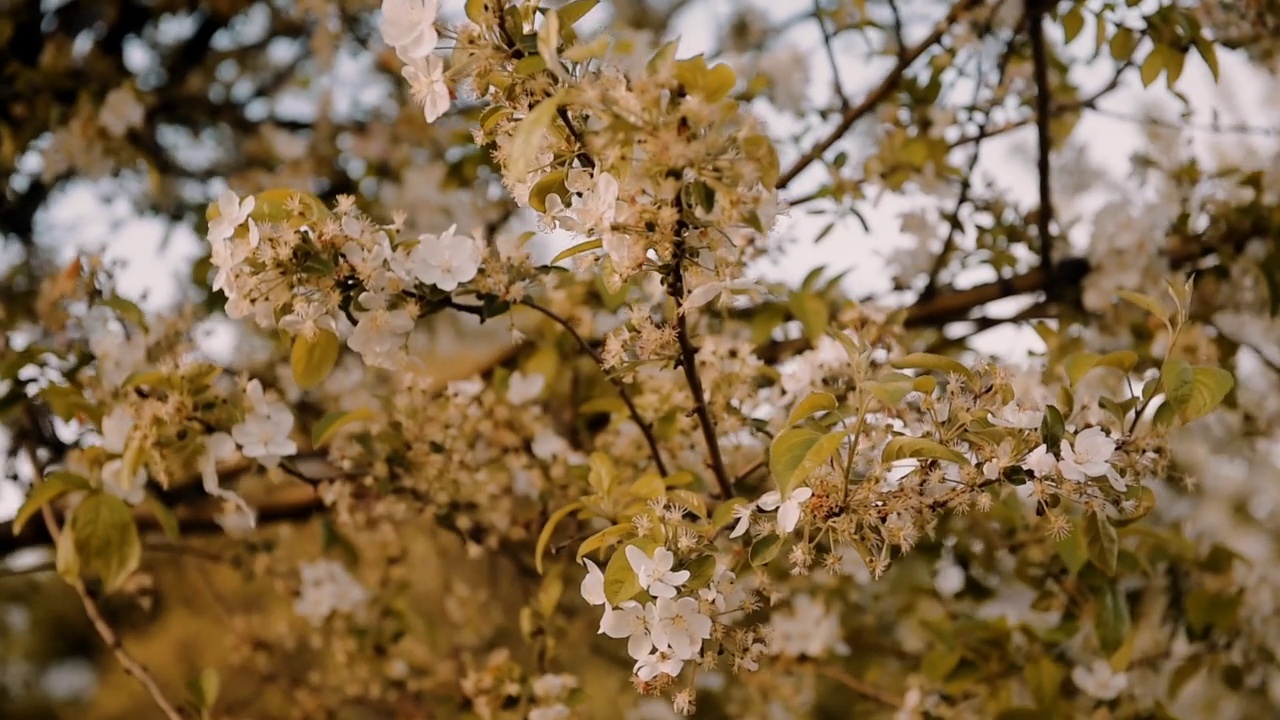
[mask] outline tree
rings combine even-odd
[[[714,52],[682,52],[678,33],[699,30],[706,2],[472,0],[442,11],[434,0],[289,4],[168,2],[14,4],[0,13],[0,166],[6,178],[0,235],[19,260],[5,265],[0,410],[23,503],[0,537],[8,562],[0,703],[8,716],[285,717],[847,717],[1188,717],[1264,715],[1280,706],[1274,532],[1277,351],[1280,268],[1275,167],[1257,157],[1179,149],[1181,133],[1267,137],[1275,128],[1120,114],[1103,102],[1150,85],[1194,113],[1212,99],[1185,89],[1184,68],[1219,77],[1219,54],[1251,73],[1271,64],[1271,3],[823,1],[773,17],[746,4],[713,33]],[[173,308],[142,303],[100,253],[66,253],[48,227],[85,186],[198,239],[203,255]],[[870,297],[821,264],[799,283],[767,281],[760,269],[812,228],[825,248],[879,225],[878,198],[893,197],[911,245],[891,257],[892,290]],[[1083,120],[1113,115],[1152,131],[1127,187],[1092,165]],[[991,147],[1026,134],[1033,192],[992,176]],[[1041,348],[1030,365],[974,340],[997,326],[1034,332]],[[66,659],[101,658],[102,691],[69,699]],[[850,91],[850,69],[873,58],[880,69],[864,92]]]

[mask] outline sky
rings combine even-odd
[[[203,242],[191,230],[139,215],[124,201],[106,202],[93,186],[87,184],[64,192],[37,230],[41,241],[58,248],[68,261],[77,251],[105,249],[105,257],[121,262],[120,289],[154,310],[173,304],[187,280],[192,262],[204,253]],[[794,239],[793,249],[779,261],[763,265],[757,270],[765,279],[798,282],[821,260],[833,272],[848,271],[843,285],[856,297],[890,289],[885,261],[891,251],[913,241],[899,231],[899,215],[912,204],[888,196],[866,212],[867,230],[851,218],[842,222],[819,243],[812,242],[831,217],[796,210],[780,224],[777,233]],[[1206,67],[1197,59],[1189,59],[1178,89],[1196,100],[1195,113],[1187,119],[1191,124],[1242,123],[1271,115],[1275,83],[1233,52],[1222,52],[1219,61],[1225,84],[1215,85]],[[988,141],[977,172],[1029,208],[1035,207],[1034,128],[1028,127]],[[1117,182],[1126,182],[1131,154],[1143,144],[1143,126],[1100,113],[1086,113],[1075,134],[1084,141],[1070,151],[1084,153]],[[732,16],[735,0],[703,0],[693,3],[680,18],[682,56],[712,50],[713,38],[708,29],[722,27]],[[1101,104],[1105,110],[1135,116],[1151,113],[1177,121],[1178,108],[1162,80],[1147,90],[1132,76]],[[888,63],[868,61],[853,32],[838,38],[836,48],[842,82],[847,95],[856,102],[884,76]],[[978,349],[1016,360],[1040,349],[1040,341],[1031,329],[1003,326],[984,333],[974,342]],[[1195,152],[1274,153],[1275,142],[1195,131],[1188,138]],[[807,78],[810,100],[819,103],[830,100],[831,71],[824,54],[814,51],[799,78]],[[920,20],[906,30],[908,44],[924,35],[943,11],[943,2],[906,2],[904,13]],[[1086,93],[1110,78],[1110,65],[1098,63],[1075,70]],[[821,48],[821,39],[815,22],[797,24],[788,40],[804,48]],[[22,499],[15,487],[0,482],[0,518],[10,516]],[[809,10],[809,3],[756,3],[776,19]],[[1076,228],[1071,240],[1078,250],[1088,243],[1088,223]],[[796,181],[793,198],[815,187],[813,173]],[[792,130],[795,123],[772,113],[766,121],[783,132]],[[976,284],[994,279],[980,272],[959,278],[961,283]],[[445,0],[446,10],[460,0]],[[1088,26],[1080,37],[1093,37]],[[1099,181],[1100,194],[1110,185]],[[784,168],[791,158],[784,154]]]

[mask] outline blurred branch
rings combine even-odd
[[[1053,218],[1053,209],[1051,195],[1051,168],[1050,163],[1051,139],[1050,128],[1052,101],[1048,73],[1048,57],[1043,27],[1044,15],[1049,11],[1049,4],[1043,0],[1028,0],[1026,7],[1033,61],[1033,71],[1036,88],[1036,109],[1035,113],[1037,130],[1039,210],[1036,217],[1040,246],[1040,264],[1047,272],[1052,273],[1053,267],[1051,225]]]
[[[777,189],[783,189],[811,164],[822,157],[824,153],[843,137],[857,122],[872,111],[897,88],[905,73],[914,62],[944,37],[964,13],[978,4],[982,0],[959,0],[951,8],[945,17],[939,21],[930,35],[902,55],[894,67],[870,93],[859,104],[851,106],[843,113],[840,121],[832,131],[803,155],[781,175],[776,185]]]
[[[144,688],[167,720],[183,720],[183,716],[166,696],[148,669],[127,651],[118,635],[102,614],[95,600],[88,590],[79,573],[62,575],[64,580],[77,592],[87,616],[105,645],[109,648],[126,673],[134,677]],[[46,504],[41,509],[44,526],[55,545],[59,542],[61,527],[51,508]],[[35,443],[28,437],[25,449],[33,468],[33,483],[39,483],[43,475],[43,468],[38,456]]]
[[[663,460],[658,442],[651,424],[646,421],[635,404],[622,381],[606,371],[602,358],[598,353],[565,318],[533,301],[526,299],[520,303],[548,318],[564,329],[577,342],[581,349],[591,357],[613,386],[626,406],[633,420],[639,428],[646,440],[657,468],[664,477],[669,474]]]

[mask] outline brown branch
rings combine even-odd
[[[1027,4],[1029,30],[1033,61],[1033,69],[1036,88],[1036,120],[1038,144],[1038,175],[1039,207],[1037,222],[1040,245],[1040,258],[1041,266],[1051,275],[1053,269],[1051,226],[1053,211],[1051,198],[1050,163],[1051,140],[1050,127],[1052,101],[1048,75],[1048,57],[1043,29],[1043,20],[1049,6],[1042,0],[1034,0]]]
[[[299,483],[279,488],[266,497],[253,502],[260,524],[306,519],[322,508],[323,504],[315,488]],[[184,536],[224,533],[216,518],[222,513],[222,501],[214,499],[182,505],[174,509]],[[27,523],[19,535],[14,536],[11,522],[0,524],[0,558],[22,549],[51,545],[54,541],[47,528],[39,523]],[[134,508],[134,518],[141,530],[155,531],[161,528],[154,514],[142,508]],[[58,513],[51,508],[56,520],[60,520]]]
[[[840,683],[857,694],[891,708],[897,708],[901,706],[903,700],[889,692],[857,678],[838,668],[819,665],[815,667],[817,673]]]
[[[851,106],[844,111],[840,121],[834,129],[800,158],[781,175],[776,185],[777,189],[783,189],[811,164],[817,160],[849,131],[855,123],[872,111],[896,89],[909,67],[921,56],[944,37],[954,24],[967,11],[981,0],[960,0],[955,3],[929,36],[901,56],[896,64],[882,80],[859,104]]]
[[[125,648],[119,636],[102,614],[96,602],[79,575],[64,575],[65,581],[75,590],[91,623],[104,643],[111,651],[126,673],[136,679],[148,693],[166,720],[183,720],[183,716],[169,700],[148,669]],[[59,541],[61,528],[51,508],[46,504],[41,509],[44,526],[56,545]],[[26,450],[33,468],[33,484],[40,482],[43,475],[43,468],[38,458],[34,442],[27,441]]]
[[[710,464],[723,499],[733,498],[733,486],[720,451],[715,425],[706,403],[704,389],[697,369],[695,348],[691,339],[686,316],[679,305],[685,294],[685,284],[682,258],[677,256],[672,268],[668,293],[676,304],[676,335],[680,350],[680,364],[694,400],[694,408],[708,452]]]
[[[533,301],[525,299],[521,304],[543,315],[559,325],[576,341],[584,352],[590,356],[616,390],[626,406],[633,420],[640,429],[646,440],[657,468],[664,477],[669,474],[662,457],[658,442],[651,425],[643,417],[627,391],[626,386],[621,380],[606,371],[602,357],[577,331],[568,320],[551,310]]]

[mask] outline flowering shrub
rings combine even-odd
[[[1192,717],[1203,702],[1256,711],[1280,706],[1273,590],[1247,591],[1263,570],[1205,526],[1194,478],[1212,463],[1179,457],[1179,440],[1251,412],[1231,370],[1214,310],[1270,315],[1226,298],[1233,266],[1195,281],[1152,251],[1111,273],[1108,257],[1133,251],[1099,238],[1087,259],[1062,257],[1052,241],[1074,218],[1052,218],[1045,22],[1052,20],[1072,43],[1088,11],[1123,74],[1137,43],[1115,7],[1002,8],[1000,3],[958,2],[923,49],[901,46],[895,78],[950,32],[934,66],[978,51],[974,28],[1025,28],[1030,57],[995,89],[1027,82],[1039,137],[1040,207],[1014,253],[1009,207],[980,206],[975,248],[1019,292],[1043,292],[1057,321],[1034,324],[1047,350],[1039,367],[947,349],[947,337],[916,332],[926,317],[966,320],[963,289],[939,295],[940,271],[960,258],[952,236],[967,237],[958,209],[941,250],[933,211],[913,210],[903,229],[927,241],[919,302],[905,313],[854,300],[816,273],[796,288],[763,280],[756,268],[776,250],[791,181],[817,162],[831,175],[814,197],[852,202],[876,182],[889,189],[949,182],[959,173],[947,133],[909,135],[888,116],[858,181],[825,152],[868,112],[844,101],[838,133],[785,154],[760,105],[785,113],[789,89],[772,63],[724,62],[589,29],[595,0],[559,3],[470,0],[457,23],[441,20],[436,0],[384,0],[378,25],[422,123],[449,123],[476,152],[475,195],[530,229],[395,208],[384,214],[352,192],[327,199],[300,187],[223,190],[206,209],[209,286],[220,310],[266,349],[222,365],[192,343],[192,315],[150,316],[118,294],[110,269],[88,261],[48,280],[35,310],[41,329],[9,327],[6,404],[19,409],[33,485],[11,526],[17,537],[39,522],[55,545],[56,569],[79,594],[98,631],[166,717],[219,716],[217,673],[201,673],[186,709],[131,656],[97,608],[98,593],[129,593],[147,559],[143,536],[154,526],[175,542],[191,525],[190,497],[213,503],[212,524],[253,557],[241,569],[291,600],[288,631],[253,629],[253,656],[267,666],[302,651],[296,633],[330,653],[296,683],[307,690],[292,712],[316,718],[355,698],[396,717],[617,718],[630,706],[705,717],[834,717],[855,702],[888,717]],[[407,534],[429,525],[457,536],[462,556],[495,572],[495,597],[422,596]],[[322,515],[325,557],[289,558],[269,529],[276,510],[255,500],[247,474],[306,491],[307,511]],[[1175,84],[1189,49],[1217,68],[1196,14],[1168,5],[1147,16],[1155,49],[1136,72]],[[1186,209],[1151,218],[1123,198],[1097,212],[1093,231],[1151,222],[1150,235],[1194,226]],[[104,99],[102,129],[117,140],[142,123],[132,90],[117,89]],[[826,22],[856,26],[870,3],[816,13],[831,52]],[[540,233],[572,238],[557,256],[542,259],[527,246]],[[1175,60],[1161,33],[1175,19],[1187,38]],[[450,360],[468,341],[483,348],[481,363]],[[1170,172],[1168,195],[1203,178]],[[1235,213],[1203,200],[1207,224]],[[59,441],[55,421],[76,437]]]

